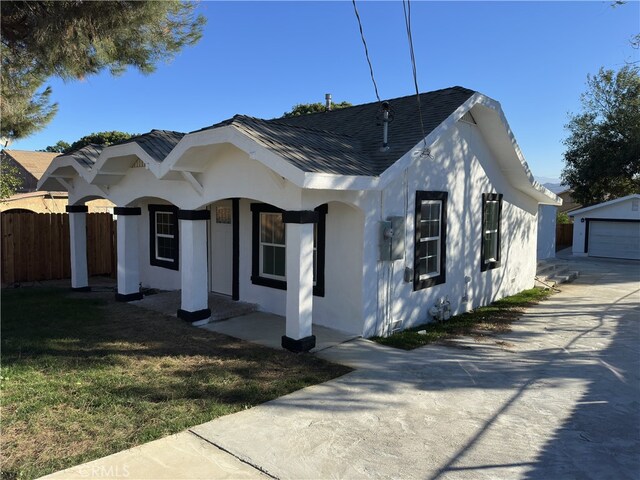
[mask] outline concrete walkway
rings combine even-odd
[[[127,478],[258,478],[265,474],[281,479],[328,478],[459,479],[556,479],[636,479],[640,473],[640,263],[585,260],[575,261],[581,276],[575,283],[562,286],[562,292],[528,311],[509,334],[478,343],[469,339],[453,347],[429,346],[405,353],[359,339],[319,352],[319,356],[356,367],[355,372],[321,385],[310,387],[254,408],[195,427],[186,432],[55,474],[47,478],[87,478],[89,469],[101,468],[103,479],[110,466],[127,467]]]

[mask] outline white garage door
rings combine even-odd
[[[593,220],[589,223],[588,256],[630,259],[640,260],[640,222],[621,222],[609,221],[605,222]]]

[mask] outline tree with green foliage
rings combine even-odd
[[[129,139],[138,135],[119,131],[104,131],[102,132],[95,132],[85,136],[76,141],[71,144],[63,140],[58,141],[55,145],[46,147],[43,151],[65,153],[76,150],[90,144],[108,146]]]
[[[153,73],[158,62],[174,58],[183,47],[195,44],[201,37],[205,18],[195,13],[195,3],[176,0],[154,1],[108,1],[100,2],[81,0],[45,1],[16,1],[4,0],[0,3],[1,61],[1,109],[2,121],[0,136],[10,139],[24,138],[41,129],[52,119],[57,110],[57,104],[51,102],[51,88],[43,86],[49,78],[56,77],[66,80],[81,79],[108,69],[114,75],[122,74],[130,65],[145,73]]]
[[[556,217],[556,224],[568,224],[572,223],[572,221],[568,214],[565,212],[559,212],[558,210]]]
[[[322,103],[318,102],[319,103],[296,104],[289,112],[285,112],[283,115],[284,118],[292,117],[314,113],[324,112],[327,111],[326,105]],[[344,101],[339,103],[332,103],[331,108],[333,110],[339,109],[352,106],[349,102]]]
[[[16,166],[9,163],[3,152],[2,159],[0,162],[0,199],[7,199],[16,193],[22,185],[23,181]]]
[[[68,151],[71,145],[67,142],[62,140],[60,140],[55,144],[51,146],[47,146],[44,150],[39,150],[44,152],[59,153],[63,153],[66,151]]]
[[[72,143],[68,149],[65,152],[76,150],[90,144],[107,146],[129,139],[138,135],[119,131],[105,131],[101,132],[97,132],[87,135]]]
[[[569,136],[563,141],[567,148],[564,154],[565,167],[562,172],[562,181],[573,189],[572,197],[580,204],[589,205],[635,193],[640,193],[640,77],[638,67],[627,65],[616,72],[601,68],[596,75],[587,77],[587,90],[581,96],[583,113],[571,115],[567,128]]]

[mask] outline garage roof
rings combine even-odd
[[[569,217],[570,216],[580,215],[587,212],[614,205],[618,203],[626,201],[630,199],[640,199],[640,194],[632,194],[627,196],[615,199],[573,211],[568,213]]]

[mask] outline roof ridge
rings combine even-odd
[[[65,156],[73,154],[87,147],[91,146],[104,149],[107,146],[105,145],[93,143],[89,143],[87,144],[70,151],[61,153],[57,156]]]
[[[40,153],[45,154],[58,153],[56,152],[51,152],[34,150],[30,150],[14,149],[3,148],[2,151],[11,152],[15,152],[34,153]]]
[[[324,114],[341,111],[345,111],[350,109],[379,103],[377,100],[376,101],[352,105],[348,107],[344,107],[334,110],[319,112],[314,112],[302,115],[288,117],[282,116],[267,120],[268,121],[274,121],[284,119],[294,119],[298,117],[307,117]],[[420,92],[419,96],[430,94],[456,89],[459,90],[463,90],[471,92],[475,92],[475,91],[459,85],[452,86],[443,88],[425,92]],[[382,101],[392,101],[399,100],[411,97],[415,97],[415,93],[381,100]]]
[[[152,130],[144,134],[143,134],[136,136],[136,138],[142,136],[147,135],[155,131],[159,132],[172,133],[178,134],[181,135],[187,135],[185,134],[187,133],[178,131],[161,129],[152,129]]]

